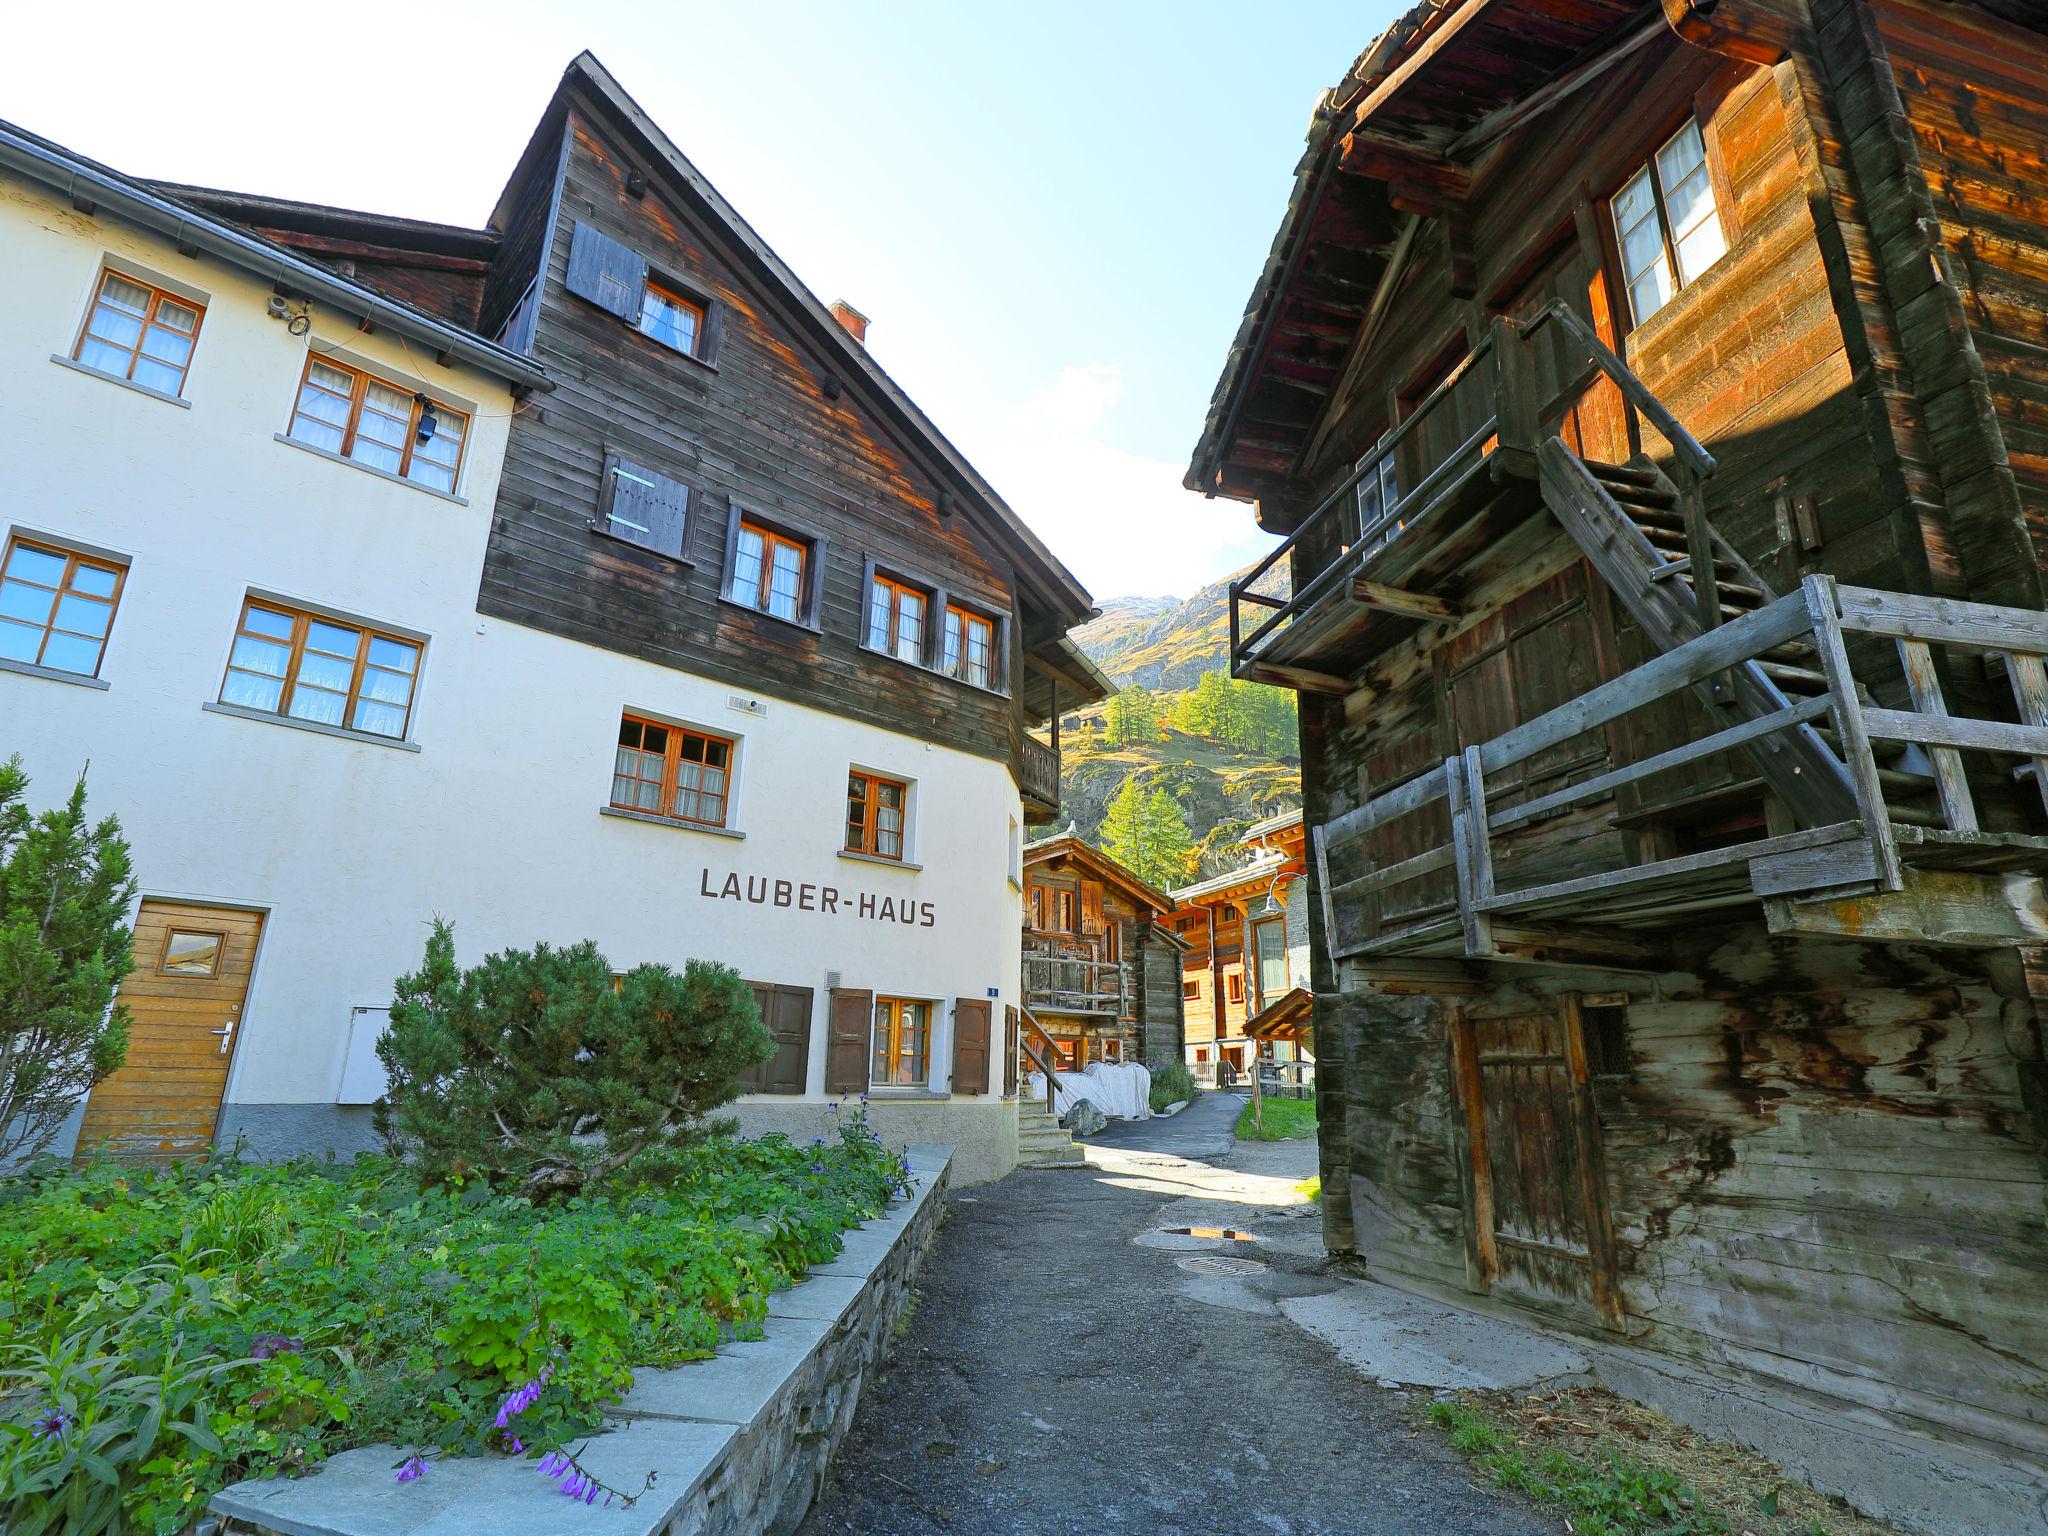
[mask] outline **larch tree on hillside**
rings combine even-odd
[[[1126,780],[1108,808],[1100,833],[1102,846],[1109,855],[1145,881],[1167,888],[1186,878],[1194,844],[1178,803],[1164,787],[1145,792],[1136,776]]]

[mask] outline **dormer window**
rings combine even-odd
[[[1727,249],[1699,122],[1690,118],[1651,159],[1622,185],[1611,204],[1633,319],[1638,326],[1664,307],[1681,288],[1695,282]]]

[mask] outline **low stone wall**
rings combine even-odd
[[[877,1094],[867,1105],[869,1122],[885,1144],[900,1150],[916,1144],[948,1144],[954,1149],[949,1181],[955,1187],[991,1182],[1013,1171],[1019,1158],[1017,1100],[996,1097],[946,1096],[891,1098]],[[778,1131],[803,1144],[820,1135],[836,1141],[841,1116],[829,1102],[777,1101],[766,1097],[746,1099],[722,1108],[718,1114],[738,1118],[742,1134],[751,1138]]]
[[[764,1339],[725,1345],[712,1360],[636,1373],[635,1386],[615,1413],[623,1425],[591,1441],[580,1461],[613,1488],[637,1489],[652,1470],[659,1481],[631,1507],[573,1509],[527,1459],[442,1460],[417,1482],[397,1485],[392,1474],[400,1454],[392,1447],[368,1447],[335,1457],[313,1477],[244,1482],[221,1492],[210,1506],[227,1533],[293,1536],[551,1536],[569,1530],[587,1536],[786,1536],[802,1521],[852,1420],[862,1387],[885,1351],[941,1215],[954,1149],[922,1144],[907,1148],[914,1194],[883,1218],[848,1233],[841,1256],[769,1302]]]

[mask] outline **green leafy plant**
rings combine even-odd
[[[114,817],[88,823],[83,774],[63,807],[32,816],[24,803],[28,780],[17,757],[0,764],[0,1165],[32,1157],[49,1145],[78,1101],[123,1063],[128,1045],[127,1015],[112,999],[131,967],[131,935],[124,919],[135,892],[128,849]]]
[[[1262,1100],[1256,1121],[1251,1103],[1246,1104],[1240,1114],[1235,1132],[1239,1139],[1269,1141],[1305,1139],[1317,1135],[1318,1126],[1313,1101],[1267,1097]]]
[[[1199,1091],[1191,1069],[1184,1060],[1168,1060],[1151,1068],[1149,1106],[1155,1115],[1171,1103],[1191,1101]]]
[[[375,1122],[392,1150],[417,1164],[426,1179],[458,1187],[477,1181],[534,1195],[568,1195],[610,1177],[644,1152],[701,1134],[704,1115],[736,1096],[738,1074],[773,1053],[748,986],[729,968],[691,960],[681,972],[646,964],[617,977],[593,942],[500,952],[467,971],[456,966],[451,925],[436,919],[420,971],[399,979],[389,1028],[376,1047],[390,1079]]]

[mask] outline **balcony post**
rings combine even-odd
[[[1535,473],[1535,452],[1538,440],[1538,407],[1534,370],[1522,332],[1516,322],[1504,316],[1493,316],[1490,323],[1496,387],[1497,452],[1512,456],[1513,466],[1533,477]]]
[[[1842,633],[1833,578],[1817,574],[1804,579],[1801,588],[1812,626],[1817,656],[1828,683],[1833,715],[1854,797],[1873,851],[1877,873],[1885,890],[1902,890],[1903,880],[1893,834]]]

